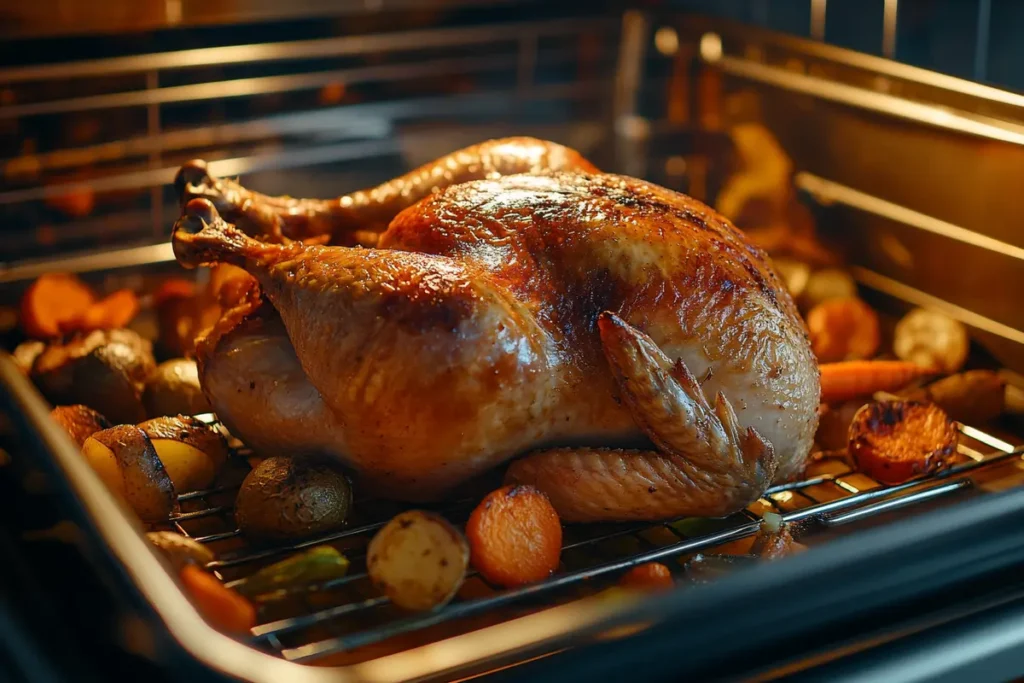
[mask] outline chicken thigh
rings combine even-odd
[[[273,310],[254,302],[229,314],[199,346],[202,382],[215,410],[245,442],[337,456],[371,486],[401,500],[435,500],[466,479],[517,456],[506,476],[542,489],[566,521],[653,519],[685,515],[724,516],[756,500],[772,482],[788,479],[802,468],[816,428],[820,378],[802,322],[765,256],[721,216],[689,197],[634,179],[610,175],[556,172],[544,175],[513,175],[452,185],[403,210],[380,237],[378,249],[259,242],[224,220],[210,200],[189,200],[173,234],[175,254],[188,267],[225,261],[251,272]]]

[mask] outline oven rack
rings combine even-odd
[[[307,663],[410,636],[472,618],[494,619],[498,610],[526,606],[527,611],[544,607],[537,601],[544,597],[547,605],[594,594],[630,568],[646,562],[667,561],[675,578],[685,581],[685,559],[756,535],[765,512],[773,512],[802,530],[817,525],[834,528],[942,497],[972,486],[971,474],[1022,457],[1024,450],[981,430],[959,424],[958,462],[943,470],[899,485],[884,486],[855,471],[837,457],[824,457],[811,462],[807,479],[774,486],[761,499],[742,512],[722,520],[674,519],[656,523],[570,525],[566,528],[563,561],[569,552],[573,559],[548,580],[506,591],[488,584],[471,569],[466,578],[475,585],[469,597],[459,597],[444,607],[416,615],[391,609],[387,598],[374,593],[365,571],[365,556],[360,547],[395,513],[361,520],[335,532],[287,544],[252,546],[234,525],[230,503],[209,504],[211,499],[233,499],[237,486],[226,486],[180,494],[179,501],[189,508],[171,518],[176,530],[206,545],[241,541],[242,547],[221,554],[207,567],[231,587],[259,567],[306,548],[323,544],[346,543],[345,555],[352,563],[352,571],[343,578],[291,587],[285,597],[302,605],[291,614],[263,621],[251,631],[250,644],[290,661]],[[431,508],[461,527],[478,498],[462,498]],[[201,535],[190,528],[191,523],[214,519],[227,529]],[[370,628],[342,628],[337,622],[370,617]],[[242,461],[252,453],[232,439],[234,461]],[[228,434],[212,414],[204,414],[201,419]],[[353,508],[374,504],[370,499],[356,500]],[[323,607],[324,596],[334,598]],[[321,598],[319,606],[309,598]]]

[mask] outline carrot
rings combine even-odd
[[[905,401],[868,403],[856,413],[850,426],[848,451],[862,473],[884,484],[899,484],[918,476],[932,472],[945,464],[956,452],[957,432],[952,422],[943,410],[933,403]]]
[[[934,370],[906,361],[874,360],[866,360],[821,364],[821,403],[836,403],[871,395],[878,391],[893,391],[901,389],[916,379],[934,374]]]
[[[95,295],[89,287],[73,274],[59,273],[51,273],[40,276],[26,291],[21,300],[20,307],[21,323],[26,335],[35,338],[50,338],[58,336],[61,332],[61,324],[79,316],[95,302]]]
[[[673,578],[668,567],[663,564],[655,562],[649,562],[635,567],[621,577],[618,583],[623,587],[655,591],[670,589],[674,586]]]
[[[124,327],[135,317],[139,309],[139,302],[135,294],[131,290],[124,289],[113,292],[103,299],[92,304],[78,317],[61,324],[62,331],[90,331],[104,329],[115,329]]]
[[[500,586],[513,587],[541,580],[552,574],[558,567],[561,549],[562,529],[557,513],[545,495],[530,485],[514,485],[501,488],[487,495],[471,514],[466,526],[466,535],[470,545],[471,563],[485,579]]]
[[[193,564],[182,566],[180,577],[188,593],[199,611],[209,623],[220,630],[230,634],[245,635],[256,625],[256,612],[254,606],[247,599],[224,585],[213,575]]]

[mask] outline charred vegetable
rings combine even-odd
[[[849,361],[823,364],[819,366],[821,377],[821,401],[828,404],[844,402],[863,397],[869,397],[878,391],[891,392],[904,388],[916,380],[934,374],[934,370],[926,368],[909,361],[867,360],[863,361]]]
[[[70,406],[57,406],[51,412],[51,416],[70,436],[77,446],[81,447],[87,438],[101,430],[108,429],[111,425],[100,413],[83,405],[72,405]]]
[[[466,525],[466,532],[471,550],[472,564],[485,579],[498,585],[510,587],[542,580],[552,574],[558,567],[561,550],[562,530],[559,518],[554,508],[543,493],[531,486],[520,485],[503,487],[486,496],[472,513]]]
[[[922,366],[936,368],[944,373],[954,373],[964,366],[969,352],[969,338],[966,328],[959,322],[940,313],[923,309],[914,309],[897,323],[893,347],[897,356],[904,360],[911,361]]]
[[[969,424],[978,424],[988,422],[1000,416],[1004,412],[1006,396],[1006,380],[997,373],[989,370],[974,370],[946,377],[924,387],[900,393],[901,398],[914,401],[930,401],[942,408],[951,418]]]
[[[330,546],[318,546],[302,553],[261,569],[246,579],[235,587],[238,592],[250,598],[269,595],[278,591],[286,591],[297,586],[326,582],[346,576],[349,566],[349,561],[342,553]]]
[[[944,411],[933,403],[894,401],[872,403],[864,406],[857,412],[850,427],[849,453],[863,473],[885,484],[897,484],[938,469],[956,451],[957,435],[955,427]]]
[[[237,496],[235,517],[239,527],[246,535],[259,538],[285,540],[312,536],[333,530],[345,523],[351,503],[351,488],[344,474],[327,464],[276,456],[265,459],[247,475]]]
[[[84,441],[82,453],[87,461],[112,492],[126,501],[144,522],[153,523],[164,521],[177,509],[177,498],[172,482],[150,440],[139,427],[122,425],[95,433]]]
[[[96,331],[82,337],[76,337],[66,343],[56,343],[47,347],[36,360],[30,375],[46,398],[53,404],[83,404],[98,411],[115,423],[136,423],[145,418],[141,397],[143,382],[155,367],[150,344],[130,330]]]
[[[380,530],[368,546],[367,565],[370,580],[398,606],[410,610],[428,610],[447,603],[461,586],[469,559],[469,547],[463,535],[445,519],[433,513],[415,510],[399,514]]]
[[[202,391],[199,380],[197,367],[195,361],[182,358],[176,358],[160,364],[146,380],[142,400],[147,413],[151,417],[182,415],[195,415],[212,411],[210,405]]]
[[[213,554],[207,547],[191,538],[178,533],[166,531],[159,531],[146,533],[147,539],[167,558],[176,571],[188,564],[195,564],[200,567],[204,567],[215,559]]]
[[[139,426],[150,439],[177,491],[184,492],[208,488],[229,457],[225,438],[215,429],[194,417],[179,415],[175,417],[162,417],[143,422]]]

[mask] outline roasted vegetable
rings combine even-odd
[[[146,380],[142,400],[147,413],[151,417],[175,415],[194,415],[210,412],[211,407],[201,388],[195,361],[182,358],[178,358],[162,362]]]
[[[562,530],[558,515],[546,496],[531,485],[505,486],[487,495],[471,514],[466,526],[466,533],[470,544],[472,563],[484,578],[495,584],[510,587],[542,580],[552,574],[558,567],[561,550]]]
[[[280,540],[301,538],[322,534],[340,527],[346,520],[351,503],[351,488],[344,474],[329,464],[274,456],[264,460],[246,476],[237,497],[235,515],[239,527],[247,536]]]
[[[178,415],[174,417],[162,417],[143,422],[139,426],[150,439],[177,491],[184,492],[208,488],[227,460],[228,450],[224,437],[214,428],[191,416]]]
[[[860,470],[866,475],[886,484],[897,484],[934,471],[944,464],[955,452],[957,443],[957,432],[949,417],[936,404],[902,401],[868,403],[858,411],[850,427],[848,450]]]
[[[70,406],[57,406],[51,412],[51,416],[69,435],[78,447],[82,447],[86,439],[97,432],[111,427],[110,423],[98,412],[83,405],[72,405]]]
[[[342,553],[330,546],[318,546],[302,553],[261,569],[236,586],[235,590],[248,597],[254,598],[305,585],[326,582],[346,576],[349,566],[349,561]]]
[[[166,521],[177,508],[177,497],[171,480],[150,440],[142,430],[135,426],[122,425],[98,432],[86,439],[83,445],[83,456],[113,493],[125,500],[144,522],[151,523]]]
[[[929,401],[941,407],[951,418],[967,424],[981,424],[998,418],[1004,411],[1006,396],[1006,380],[996,372],[988,370],[974,370],[943,378],[924,387],[899,393],[901,398],[914,401]]]
[[[821,364],[819,367],[821,375],[821,402],[829,404],[843,402],[862,397],[868,397],[879,391],[892,392],[903,388],[915,380],[934,374],[933,370],[908,361],[866,360]]]
[[[856,283],[850,274],[843,270],[836,268],[825,268],[811,273],[798,300],[802,310],[810,310],[828,300],[853,298],[857,297],[857,288]]]
[[[445,519],[433,513],[415,510],[399,514],[385,525],[369,543],[367,558],[368,574],[375,585],[397,606],[411,610],[428,610],[447,603],[461,586],[469,559],[469,547],[463,535]]]
[[[961,369],[966,361],[969,351],[969,338],[966,328],[959,322],[940,313],[923,309],[914,309],[896,324],[893,350],[899,358],[916,363],[921,366],[935,368],[944,373],[953,373]]]
[[[204,567],[215,559],[209,548],[193,539],[178,533],[166,531],[147,532],[146,537],[155,547],[161,551],[175,569],[180,571],[182,567],[188,564],[195,564],[200,567]]]
[[[236,635],[247,635],[256,624],[256,612],[254,606],[244,597],[221,583],[216,577],[193,564],[188,564],[181,568],[179,575],[186,591],[192,599],[197,609],[210,624],[223,632]]]
[[[122,328],[132,321],[138,312],[140,307],[138,299],[132,291],[126,289],[116,291],[99,301],[94,302],[75,317],[60,322],[60,330],[62,334],[100,330]]]
[[[776,513],[765,513],[759,530],[750,549],[750,554],[759,556],[764,559],[776,559],[806,550],[805,546],[796,542],[793,537],[791,526],[783,521],[782,516]]]
[[[845,451],[848,444],[849,428],[855,414],[866,401],[861,399],[830,406],[823,404],[819,413],[819,420],[818,427],[815,437],[815,442],[823,451]]]
[[[22,327],[27,336],[39,339],[49,339],[60,335],[62,324],[80,317],[95,301],[95,296],[92,290],[75,275],[64,273],[49,273],[41,276],[28,288],[22,297],[20,311]]]
[[[21,371],[26,375],[30,374],[37,358],[42,354],[46,347],[44,342],[37,340],[31,340],[20,343],[12,353],[15,362]]]
[[[874,355],[880,344],[880,328],[878,316],[870,306],[857,298],[843,298],[841,299],[829,299],[816,305],[807,315],[806,320],[812,344],[812,349],[820,362],[867,359]]]
[[[95,331],[85,336],[74,338],[66,343],[51,344],[36,359],[30,376],[50,402],[57,405],[83,404],[98,411],[114,423],[137,423],[145,418],[141,397],[143,382],[152,371],[155,365],[149,343],[130,330]]]
[[[650,562],[634,567],[619,579],[619,585],[628,588],[633,588],[648,591],[659,591],[671,589],[674,585],[672,574],[668,567],[658,562]]]

